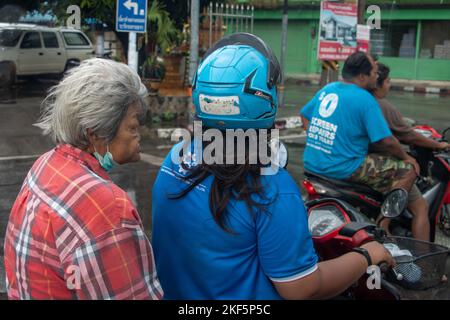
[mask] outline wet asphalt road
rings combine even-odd
[[[0,260],[3,254],[3,237],[11,207],[27,172],[37,157],[53,147],[52,141],[40,134],[40,130],[32,125],[39,118],[40,104],[48,88],[56,81],[39,79],[20,84],[14,90],[0,91],[0,246]],[[151,188],[159,167],[143,161],[137,163],[125,165],[113,170],[111,177],[122,189],[126,190],[135,203],[141,216],[147,234],[151,237]],[[441,130],[450,124],[450,97],[429,96],[400,93],[393,93],[391,99],[404,114],[412,118],[419,118]],[[288,87],[286,100],[287,106],[279,111],[279,116],[284,117],[298,114],[299,107],[308,101],[316,91],[318,87]],[[290,155],[289,170],[296,180],[300,182],[302,169],[301,156],[303,152],[303,144],[288,144]],[[142,140],[143,153],[164,157],[170,147],[170,141],[164,140]],[[413,295],[409,298],[434,299],[450,299],[450,290],[447,285],[428,292],[422,292],[419,296]],[[0,266],[0,299],[5,298],[2,294],[3,268]],[[449,262],[446,268],[450,268]]]

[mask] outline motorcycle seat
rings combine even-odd
[[[383,198],[383,194],[371,188],[366,185],[347,181],[343,180],[334,179],[322,176],[305,170],[305,175],[307,178],[323,182],[330,184],[339,188],[356,190],[357,192],[369,195],[376,198]]]

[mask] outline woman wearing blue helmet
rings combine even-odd
[[[238,154],[237,142],[233,140],[233,151],[226,150],[218,156],[219,161],[212,163],[202,162],[199,153],[208,148],[211,142],[195,141],[189,152],[181,156],[179,144],[173,148],[163,163],[153,188],[153,245],[158,275],[167,299],[303,299],[332,297],[343,291],[363,275],[370,260],[375,264],[392,259],[383,246],[374,242],[364,245],[371,259],[355,252],[347,254],[337,259],[319,263],[308,228],[307,216],[298,187],[287,171],[281,168],[270,175],[261,174],[265,166],[259,161],[252,163],[249,147],[252,143],[245,139],[244,155]],[[196,110],[196,119],[201,120],[204,130],[213,128],[222,133],[221,139],[226,139],[225,131],[258,129],[259,140],[258,148],[270,139],[270,135],[263,135],[261,130],[273,128],[278,105],[276,87],[280,74],[280,67],[275,56],[262,40],[253,35],[240,33],[222,39],[206,54],[193,82],[193,100]],[[245,161],[230,163],[224,160],[238,159],[241,155]],[[179,164],[172,159],[185,159]],[[222,151],[216,150],[216,156]]]

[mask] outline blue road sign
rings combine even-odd
[[[147,14],[147,0],[117,0],[116,23],[116,30],[119,32],[131,32],[144,33],[146,32]]]

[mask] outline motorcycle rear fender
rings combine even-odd
[[[450,180],[447,185],[446,192],[443,204],[450,204]]]

